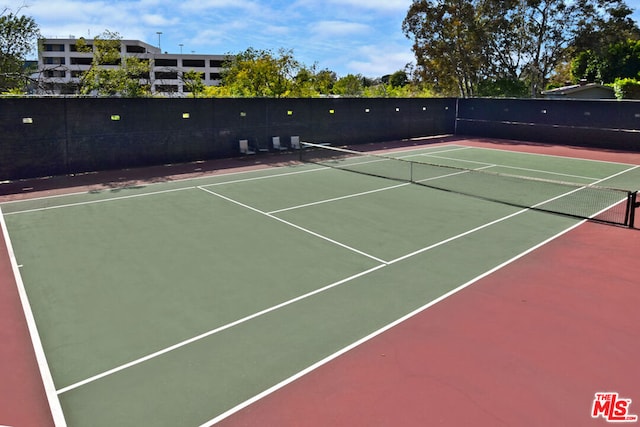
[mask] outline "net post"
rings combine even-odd
[[[629,192],[628,196],[627,209],[627,218],[626,223],[629,228],[634,228],[635,218],[635,212],[636,208],[640,207],[640,203],[637,200],[637,191]]]
[[[409,178],[411,183],[415,183],[414,179],[414,175],[413,170],[414,163],[412,160],[410,163],[410,176]]]

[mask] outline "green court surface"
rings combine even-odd
[[[309,368],[339,354],[361,340],[475,280],[579,223],[581,219],[531,210],[427,187],[308,164],[113,190],[6,203],[1,206],[66,422],[71,426],[200,426],[218,420],[265,391],[285,384]],[[640,169],[635,165],[565,158],[450,145],[391,153],[395,157],[467,168],[484,168],[504,173],[635,190],[640,179]],[[536,204],[563,194],[535,193],[535,189],[522,184],[507,191],[532,195]],[[435,173],[429,180],[457,179]],[[593,214],[606,207],[594,205]]]

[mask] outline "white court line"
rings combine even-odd
[[[209,336],[218,331],[237,325],[240,321],[247,321],[267,312],[269,312],[302,299],[330,288],[334,287],[375,271],[391,263],[399,262],[401,259],[405,259],[416,254],[424,252],[429,249],[424,248],[411,254],[406,255],[389,262],[379,260],[381,264],[371,269],[330,285],[329,286],[312,292],[312,293],[301,296],[295,299],[270,308],[262,312],[254,314],[243,319],[208,332],[205,336]],[[111,374],[143,362],[159,355],[175,349],[187,344],[187,340],[181,344],[177,344],[161,351],[113,369],[70,386],[64,388],[58,391],[58,395]],[[235,203],[265,215],[269,215],[256,209],[220,195],[206,189],[198,187],[199,189]],[[504,218],[474,229],[476,231],[507,219],[515,215],[514,213]],[[470,234],[470,230],[447,240],[448,242],[464,236]],[[188,344],[195,340],[204,338],[205,334],[188,340]],[[295,224],[288,223],[272,216],[272,218],[298,228]],[[617,175],[627,172],[626,170],[602,180],[609,179]],[[529,209],[524,209],[518,213],[526,212]],[[637,168],[638,166],[628,169],[631,170]],[[430,248],[436,247],[433,244]],[[440,245],[445,243],[440,243]]]
[[[308,207],[322,204],[337,201],[353,198],[376,193],[389,190],[394,189],[405,186],[411,185],[410,182],[400,184],[396,185],[377,189],[364,192],[356,193],[344,196],[328,199],[318,201],[294,206],[273,211],[267,212],[267,214],[272,215],[274,214],[292,210]]]
[[[54,382],[49,367],[44,351],[33,314],[19,269],[4,217],[0,207],[0,225],[7,249],[17,289],[22,306],[40,373],[49,406],[54,423],[56,427],[66,427],[66,423],[60,402],[56,393]]]
[[[199,188],[196,186],[188,186],[172,189],[162,190],[124,196],[119,196],[96,200],[80,202],[37,208],[21,210],[5,213],[6,216],[11,215],[44,211],[62,208],[74,207],[129,199],[156,195],[194,189]],[[231,183],[237,183],[293,175],[297,174],[322,171],[331,168],[323,167],[319,167],[303,171],[290,172],[260,177],[255,177],[218,183],[206,184],[206,186],[218,186]],[[43,200],[56,197],[63,197],[64,195],[53,196],[15,201],[12,202],[25,202],[37,200]],[[91,193],[74,193],[73,196],[92,194]]]
[[[384,262],[370,269],[344,279],[277,305],[245,317],[236,321],[209,331],[143,357],[119,366],[63,388],[57,391],[58,395],[65,393],[87,384],[137,365],[215,334],[268,313],[351,281],[357,278],[362,277],[389,265],[434,248],[458,239],[527,211],[527,208],[518,212],[496,220],[492,222],[457,235],[423,249],[388,262]],[[255,209],[212,192],[203,188],[199,188],[204,191],[225,199],[259,213],[266,214]],[[290,225],[299,228],[296,224],[287,223]],[[277,220],[277,217],[271,217]]]
[[[12,215],[37,212],[58,209],[103,203],[112,201],[123,200],[168,193],[193,189],[197,187],[184,187],[182,188],[165,190],[147,193],[130,195],[83,202],[72,203],[38,208],[28,209],[20,211],[16,211],[7,213],[4,215]]]
[[[287,168],[291,166],[283,165],[285,166],[274,166],[267,169],[248,170],[207,175],[195,177],[184,178],[167,181],[157,182],[140,182],[140,186],[149,187],[162,185],[186,183],[193,181],[197,181],[209,179],[214,180],[220,178],[236,175],[258,173]],[[30,201],[35,201],[83,195],[92,194],[103,194],[114,190],[111,188],[103,188],[101,189],[95,189],[91,190],[37,197],[25,199],[12,200],[0,202],[0,206],[4,205],[24,203]],[[119,191],[126,190],[133,190],[137,188],[127,185],[114,188]],[[280,175],[310,172],[316,169],[311,170],[299,171]],[[208,185],[218,185],[223,183],[205,184]],[[196,188],[195,184],[187,188]],[[264,178],[262,177],[248,178],[249,179]],[[99,183],[98,185],[105,185],[105,183]],[[113,198],[118,200],[118,197]]]
[[[377,189],[334,198],[326,199],[314,202],[293,206],[269,212],[266,214],[274,214],[322,204],[348,199],[367,195],[398,188],[411,185],[413,182],[404,182],[404,183],[396,185]],[[465,170],[423,179],[414,181],[418,183],[430,181],[468,173],[471,170]],[[490,165],[488,166],[480,167],[473,170],[480,170],[494,167]],[[371,163],[371,161],[355,163],[352,165],[358,165],[367,163]],[[385,161],[383,160],[375,160],[378,161]]]
[[[365,276],[386,266],[401,261],[463,237],[523,213],[531,209],[523,209],[519,211],[457,235],[409,254],[378,265],[370,269],[306,294],[225,325],[161,350],[86,379],[58,390],[59,395],[144,362],[212,335],[265,314],[351,281],[357,278]],[[202,425],[210,425],[223,419],[265,396],[284,386],[362,343],[400,323],[429,307],[477,281],[513,261],[574,228],[586,221],[584,220],[540,244],[526,251],[497,267],[483,274],[415,311],[392,323],[321,361],[311,366],[297,374],[218,416],[211,421]],[[266,214],[254,208],[239,203],[200,187],[200,189],[259,213]],[[296,224],[289,224],[297,228]],[[271,217],[277,220],[277,217]]]
[[[519,151],[507,150],[497,148],[481,147],[469,146],[469,148],[481,150],[498,151],[503,153],[507,153],[520,154],[531,156],[539,156],[548,157],[571,160],[580,161],[602,163],[618,165],[627,166],[638,166],[630,163],[591,159],[584,158],[550,154],[538,153],[523,152]]]
[[[584,179],[593,181],[599,179],[595,177],[590,177],[568,174],[548,171],[544,170],[534,169],[491,163],[469,160],[460,159],[447,157],[428,154],[421,154],[421,156],[428,157],[432,157],[440,159],[450,160],[469,163],[487,165],[494,167],[503,167],[501,168],[520,170],[539,173],[542,173],[550,175],[555,175],[574,178]],[[525,176],[524,178],[529,178]]]
[[[322,235],[273,215],[225,196],[202,187],[198,187],[198,189],[238,205],[245,208],[263,215],[292,227],[341,247],[358,254],[374,260],[382,264],[387,264],[387,261],[381,259],[369,254]]]
[[[62,394],[105,377],[119,372],[180,348],[198,341],[256,318],[287,306],[346,283],[377,270],[386,266],[386,264],[380,264],[368,270],[359,273],[297,297],[255,313],[188,339],[163,349],[96,375],[76,383],[63,388],[57,391],[58,395]]]
[[[389,153],[389,157],[392,157],[391,154],[402,153],[418,152],[418,154],[404,155],[405,156],[393,157],[396,158],[401,159],[423,155],[433,154],[437,154],[455,151],[466,150],[473,148],[474,147],[454,145],[455,148],[451,148],[440,150],[428,151],[428,149],[422,148],[417,148],[406,150],[396,150]],[[451,147],[450,145],[446,147]]]
[[[267,179],[303,174],[316,172],[331,169],[331,168],[323,166],[319,166],[312,169],[276,174],[264,176],[248,178],[244,178],[230,181],[218,182],[220,183],[203,184],[197,187],[221,186],[227,184],[231,184],[248,182]]]
[[[52,206],[21,210],[5,213],[5,215],[12,215],[44,211],[103,203],[162,194],[194,189],[199,186],[189,186],[173,189],[163,190],[123,196],[119,196],[96,200],[64,204]],[[334,169],[329,167],[318,167],[301,171],[289,172],[264,176],[247,178],[202,185],[208,187],[247,182],[289,176],[300,174],[323,171]],[[38,198],[23,200],[19,200],[0,203],[0,206],[4,204],[44,200],[69,196],[75,196],[92,194],[89,192],[81,192],[62,195],[49,196]],[[354,165],[364,164],[381,161],[392,160],[390,159],[377,159],[363,162],[354,163]],[[444,152],[471,148],[473,147],[460,147],[453,149],[437,152]],[[211,178],[213,177],[199,177],[195,178],[184,179],[185,182],[191,181],[195,179]],[[274,213],[297,208],[293,207],[271,212]],[[247,173],[248,172],[235,172],[226,175],[233,175]],[[315,204],[323,203],[327,201],[320,201]],[[154,184],[167,184],[165,183],[151,183]],[[421,149],[416,149],[412,151],[418,151]],[[171,182],[181,182],[179,180]],[[217,175],[219,177],[225,175]]]
[[[417,315],[488,276],[550,242],[577,227],[587,220],[584,220],[572,226],[550,238],[474,278],[458,287],[420,307],[404,316],[330,355],[288,378],[280,382],[249,399],[204,423],[199,427],[208,427],[217,423],[225,419],[265,397],[292,383],[300,378],[330,362],[387,331]]]
[[[4,216],[26,213],[73,207],[107,202],[154,195],[197,188],[197,186],[189,186],[175,189],[156,191],[132,195],[112,197],[98,200],[81,202],[38,208],[29,209],[11,212],[6,212]],[[301,171],[289,172],[257,177],[245,178],[229,181],[207,184],[203,186],[218,186],[235,183],[239,183],[306,173],[324,171],[333,168],[321,167]],[[188,178],[168,182],[144,184],[146,186],[161,185],[165,185],[169,183],[186,183],[190,181],[206,179],[216,179],[222,177],[252,173],[265,172],[262,169],[257,171],[245,171],[233,172],[225,174]],[[9,201],[0,203],[0,206],[4,205],[13,204],[71,196],[78,196],[90,194],[92,192],[79,192],[73,193],[41,197],[30,199]],[[469,149],[478,149],[491,150],[511,153],[512,151],[489,148],[483,148],[468,146],[464,146],[452,144],[444,147],[455,147],[442,150],[419,154],[417,155],[427,155]],[[601,161],[543,154],[513,152],[519,154],[524,154],[544,156],[573,160],[584,160],[594,162],[606,163],[624,165],[631,165],[624,163]],[[426,148],[414,148],[407,150],[396,150],[392,153],[424,152]],[[397,159],[402,159],[417,156],[415,155],[406,155],[408,156],[391,157]],[[289,166],[280,166],[273,169],[287,168]],[[509,167],[502,165],[494,165],[498,167]],[[360,162],[355,164],[364,164],[369,162]],[[387,159],[379,159],[375,161],[389,160]],[[546,171],[540,171],[538,172],[553,173]],[[97,194],[105,192],[102,191]]]
[[[436,299],[376,331],[308,367],[303,370],[221,414],[204,423],[199,427],[208,427],[221,421],[282,388],[355,348],[409,319],[482,279],[563,235],[587,221],[585,219],[538,244],[524,251],[503,263],[487,271]],[[444,244],[526,212],[531,209],[523,209],[512,214],[496,220],[427,247],[390,261],[389,265],[393,264],[435,248]],[[639,167],[635,166],[626,170],[605,178],[590,185],[593,185]],[[540,203],[543,204],[579,190],[574,190],[565,194]],[[583,187],[587,189],[588,185]]]

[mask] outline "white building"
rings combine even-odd
[[[150,62],[150,74],[144,78],[151,86],[152,93],[170,96],[186,96],[182,76],[183,72],[193,70],[201,73],[205,86],[219,85],[223,63],[229,56],[223,55],[180,54],[161,53],[161,49],[138,40],[121,40],[121,54],[137,57]],[[38,44],[38,92],[46,94],[77,94],[81,75],[90,68],[93,57],[93,52],[78,52],[76,45],[78,40],[74,38],[62,39],[41,39]],[[92,46],[92,40],[85,40],[87,46]]]

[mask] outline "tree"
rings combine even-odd
[[[101,35],[94,38],[92,48],[82,37],[76,42],[76,49],[81,52],[93,52],[93,57],[90,69],[83,73],[80,80],[80,91],[84,94],[94,93],[105,96],[141,97],[150,95],[150,86],[149,82],[150,66],[148,60],[132,56],[123,56],[121,52],[121,38],[119,34],[107,30]]]
[[[611,45],[631,39],[635,40],[640,39],[640,30],[635,22],[631,17],[633,11],[622,1],[606,1],[602,0],[598,2],[599,8],[592,4],[589,8],[589,13],[585,15],[581,21],[572,47],[575,52],[591,51],[598,55],[604,53]]]
[[[240,97],[273,97],[277,98],[291,96],[295,93],[304,92],[303,86],[309,83],[308,70],[294,58],[292,50],[281,49],[276,53],[270,50],[260,50],[249,48],[243,52],[235,55],[230,55],[230,60],[225,63],[222,75],[222,85],[226,87],[233,96]]]
[[[27,55],[32,52],[35,45],[35,41],[40,37],[39,29],[33,18],[12,13],[8,8],[4,8],[0,13],[0,92],[20,90],[24,91],[29,81],[29,75],[32,70],[26,69],[24,65]]]
[[[409,82],[406,72],[402,70],[401,70],[394,72],[389,78],[389,79],[388,83],[392,86],[391,87],[397,88],[406,86]]]
[[[423,79],[431,83],[441,92],[448,94],[456,92],[463,97],[472,96],[479,77],[482,64],[486,63],[481,40],[480,28],[477,24],[475,8],[477,1],[454,0],[433,1],[425,0],[414,0],[410,7],[402,27],[406,36],[414,39],[413,50],[417,60],[418,71]]]
[[[589,50],[580,52],[576,55],[571,64],[572,75],[579,79],[583,79],[589,81],[598,81],[604,83],[613,83],[616,79],[633,78],[640,78],[640,40],[627,40],[610,45],[607,50],[599,53],[593,50]]]
[[[333,93],[337,95],[356,97],[358,96],[362,96],[364,88],[363,77],[360,75],[347,74],[347,75],[341,78],[334,84],[333,89]]]
[[[338,79],[336,73],[327,69],[323,69],[315,73],[314,79],[316,91],[320,94],[327,95],[332,93],[334,85],[335,85]]]
[[[573,48],[573,58],[571,62],[571,70],[574,81],[585,79],[589,81],[598,81],[606,83],[613,83],[616,78],[636,78],[640,70],[640,46],[638,42],[640,38],[640,29],[630,16],[632,12],[622,1],[603,1],[600,12],[594,12],[593,17],[590,21],[586,22],[582,30],[578,32]]]
[[[183,73],[181,78],[184,86],[184,91],[190,93],[193,98],[197,98],[200,94],[204,93],[205,86],[203,80],[203,73],[194,70],[190,70]]]
[[[555,68],[566,62],[576,43],[586,43],[588,39],[584,27],[595,28],[608,12],[612,21],[620,28],[628,28],[628,20],[623,19],[628,10],[622,1],[592,0],[479,0],[464,1],[457,0],[414,0],[403,23],[403,30],[406,36],[414,40],[413,48],[420,75],[442,93],[451,94],[456,90],[459,96],[473,96],[478,94],[478,85],[494,82],[504,82],[515,87],[519,81],[527,81],[531,96],[537,96],[545,86]]]
[[[640,81],[633,79],[626,78],[628,79],[617,79],[614,83],[613,87],[616,95],[616,98],[621,99],[640,99]]]

